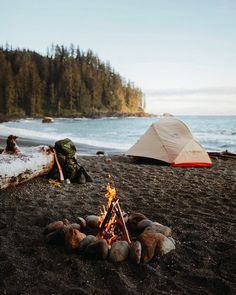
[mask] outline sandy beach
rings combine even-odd
[[[93,183],[66,185],[58,188],[48,183],[48,179],[44,177],[37,178],[16,187],[0,191],[0,294],[62,294],[67,295],[82,294],[235,294],[236,289],[235,262],[235,253],[236,238],[235,233],[236,159],[213,159],[213,168],[175,168],[153,164],[137,163],[125,156],[97,157],[80,157],[80,162],[90,173],[94,179]],[[63,246],[46,244],[42,234],[45,226],[50,222],[66,218],[72,222],[79,216],[84,217],[90,214],[99,214],[99,205],[105,203],[106,176],[110,173],[117,189],[122,209],[128,212],[139,212],[145,214],[150,219],[171,227],[176,244],[176,249],[164,256],[157,256],[147,264],[134,265],[128,260],[119,264],[114,264],[108,261],[94,260],[66,252]]]

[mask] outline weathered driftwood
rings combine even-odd
[[[44,175],[49,173],[52,168],[54,164],[54,154],[48,146],[40,146],[36,147],[21,148],[21,153],[17,155],[13,155],[4,153],[0,154],[0,189],[4,189],[24,182],[35,177]]]
[[[230,159],[236,159],[236,154],[234,153],[232,153],[227,151],[223,151],[221,152],[208,152],[208,153],[211,158],[215,158]]]

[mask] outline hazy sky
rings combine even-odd
[[[166,112],[178,115],[183,114],[229,114],[236,115],[236,0],[82,0],[6,0],[0,0],[0,44],[4,45],[7,42],[15,47],[28,48],[45,54],[47,49],[52,43],[67,45],[73,44],[79,45],[82,50],[92,49],[104,61],[109,60],[116,71],[142,89],[146,97],[146,111],[159,114]]]

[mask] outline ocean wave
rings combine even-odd
[[[0,124],[0,133],[1,135],[6,137],[10,134],[13,134],[19,137],[19,138],[33,140],[41,140],[49,143],[65,138],[70,138],[74,143],[79,145],[80,144],[91,146],[93,147],[113,149],[123,151],[128,149],[131,145],[129,144],[124,143],[109,142],[106,140],[99,140],[80,137],[77,137],[70,133],[63,133],[57,134],[59,133],[50,132],[36,131],[27,129],[11,127],[6,126],[2,124],[1,126]]]

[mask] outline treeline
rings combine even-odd
[[[68,48],[57,45],[48,50],[47,56],[43,56],[33,51],[8,48],[8,46],[0,48],[0,114],[6,115],[27,116],[38,116],[42,115],[61,116],[75,116],[78,114],[87,114],[95,112],[120,112],[131,113],[142,112],[143,100],[143,95],[140,89],[136,88],[130,82],[126,82],[121,76],[112,69],[109,63],[104,63],[90,50],[84,52],[72,45]]]

